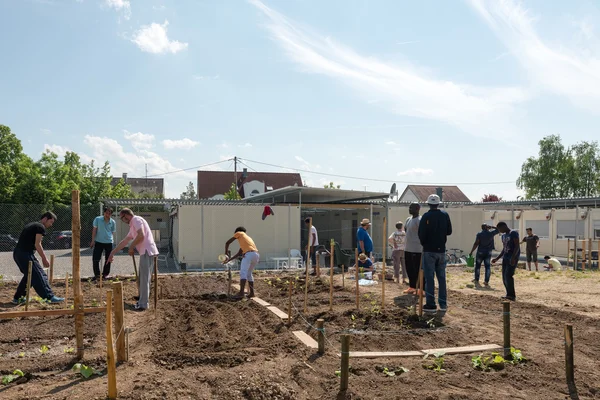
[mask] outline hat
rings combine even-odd
[[[365,261],[367,258],[366,254],[364,253],[360,253],[358,257],[360,261]]]
[[[360,224],[361,226],[364,225],[371,225],[371,223],[369,219],[366,218],[362,219],[362,220]]]
[[[439,205],[440,203],[440,197],[436,194],[432,194],[430,195],[429,195],[427,200],[427,204],[432,205]]]

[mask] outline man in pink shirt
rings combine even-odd
[[[132,240],[128,253],[133,257],[135,248],[140,255],[139,268],[139,298],[138,302],[135,306],[135,311],[143,311],[147,309],[149,305],[149,297],[151,278],[151,274],[153,263],[153,257],[157,256],[159,253],[154,241],[152,233],[148,224],[144,218],[137,216],[128,208],[124,208],[119,211],[120,220],[130,225],[128,234],[117,246],[110,254],[107,262],[112,262],[114,255],[125,247]]]

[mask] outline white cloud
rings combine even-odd
[[[252,144],[250,143],[246,143],[242,145],[238,145],[238,147],[243,148],[251,148],[252,146]]]
[[[105,5],[118,11],[123,13],[123,17],[127,20],[130,19],[131,13],[131,5],[129,0],[105,0]]]
[[[166,9],[167,8],[163,5],[158,5],[160,6],[153,6],[152,9],[156,11],[162,11]]]
[[[167,149],[188,149],[188,150],[201,144],[197,141],[194,141],[188,138],[184,138],[184,139],[177,140],[173,140],[167,139],[162,141],[163,146]]]
[[[139,30],[135,32],[131,41],[137,45],[142,51],[157,54],[172,53],[174,54],[188,48],[188,43],[181,42],[174,40],[170,40],[167,35],[167,30],[168,22],[166,19],[163,24],[153,23],[149,25],[142,26]]]
[[[592,55],[590,49],[570,47],[562,44],[549,44],[542,39],[536,30],[534,24],[535,20],[530,11],[526,9],[518,2],[511,0],[498,1],[494,0],[470,0],[470,3],[518,61],[524,69],[528,71],[530,79],[542,89],[565,96],[578,106],[596,112],[600,112],[600,58]],[[590,25],[585,21],[579,25],[577,34],[589,39],[593,36],[593,31]]]
[[[48,151],[56,154],[60,157],[64,157],[67,151],[72,151],[67,147],[66,147],[54,144],[44,144],[44,149],[43,151],[44,153]]]
[[[528,94],[522,88],[496,88],[480,87],[443,80],[430,78],[426,73],[409,66],[399,66],[383,62],[371,57],[358,54],[352,49],[337,43],[331,39],[310,32],[281,14],[264,5],[260,0],[248,0],[268,17],[267,29],[291,59],[302,67],[304,72],[323,74],[331,77],[356,90],[369,100],[376,96],[385,107],[398,114],[440,121],[455,126],[474,135],[496,137],[505,136],[516,131],[511,123],[514,105],[528,99]]]
[[[434,171],[432,169],[416,168],[410,168],[410,169],[403,171],[397,173],[397,176],[428,176],[432,175]]]
[[[41,128],[40,131],[44,134],[49,135],[53,132],[49,129],[45,128]]]
[[[193,79],[196,80],[219,80],[221,75],[217,74],[213,76],[194,75],[193,74]]]
[[[396,142],[392,141],[388,141],[384,143],[387,145],[391,145],[394,146],[398,145]]]
[[[150,134],[145,134],[141,132],[133,133],[123,129],[125,139],[129,140],[134,148],[139,150],[140,149],[149,149],[153,147],[154,136]]]
[[[224,142],[216,146],[219,148],[225,149],[230,147],[228,143]]]

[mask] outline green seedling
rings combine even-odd
[[[96,299],[92,299],[91,305],[93,306],[91,307],[98,307],[99,304],[97,300]]]
[[[25,352],[20,352],[18,355],[19,358],[23,358],[25,356]]]
[[[477,356],[472,358],[472,364],[473,368],[478,370],[485,371],[489,371],[492,369],[496,370],[500,370],[504,368],[505,359],[497,353],[492,353],[492,356],[485,357],[482,355]]]
[[[2,377],[1,381],[3,385],[7,385],[17,379],[24,376],[24,374],[21,370],[17,369],[15,370],[14,370],[12,374],[7,375],[3,376]]]
[[[90,378],[92,375],[97,374],[101,374],[92,367],[89,367],[83,364],[79,363],[76,363],[71,369],[77,373],[78,373],[86,379]]]
[[[444,364],[444,358],[445,352],[441,351],[437,352],[433,353],[433,354],[435,358],[432,362],[431,364],[423,364],[423,368],[437,372],[442,373],[447,371],[443,368]],[[424,356],[424,360],[428,358],[428,356],[432,353],[428,353]]]
[[[526,362],[527,360],[522,354],[521,350],[519,350],[513,347],[510,348],[511,359],[511,363],[516,365],[517,364]]]
[[[426,321],[427,324],[429,328],[433,328],[432,329],[436,327],[435,321],[435,317],[432,318]]]
[[[335,375],[339,378],[341,378],[341,372],[340,370],[336,370],[335,373]]]
[[[46,345],[41,345],[41,347],[40,347],[39,351],[42,355],[46,354],[49,350],[49,347]]]
[[[401,366],[397,368],[392,367],[388,368],[389,367],[376,367],[377,370],[387,376],[391,377],[399,375],[410,371],[406,368]]]
[[[63,351],[65,353],[69,354],[74,353],[74,348],[66,347],[68,348],[64,348]]]

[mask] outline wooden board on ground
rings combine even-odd
[[[269,306],[266,308],[282,319],[288,319],[288,314],[282,311],[276,307],[274,306]]]
[[[311,337],[306,333],[302,331],[293,331],[293,334],[299,339],[307,346],[311,348],[317,349],[318,347],[318,343]]]
[[[452,354],[471,353],[485,351],[490,351],[502,349],[502,347],[498,345],[494,344],[486,344],[482,345],[474,345],[470,346],[458,347],[443,348],[422,350],[424,355],[428,354],[432,354],[440,352],[444,352],[444,354]]]
[[[251,299],[260,305],[267,307],[271,304],[257,297],[254,297]]]
[[[393,352],[395,351],[383,352],[379,352],[375,351],[371,352],[365,351],[366,352],[356,351],[352,351],[348,354],[350,358],[364,358],[387,357],[397,357],[418,356],[422,356],[425,354],[421,351],[401,351]]]

